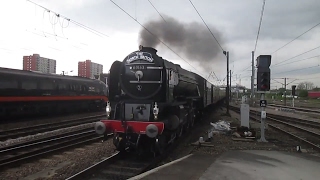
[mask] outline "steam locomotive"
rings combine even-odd
[[[96,133],[105,136],[110,133],[114,133],[113,142],[118,151],[128,151],[132,150],[140,154],[146,151],[161,154],[167,146],[177,138],[181,136],[184,131],[187,131],[193,127],[195,120],[201,116],[204,108],[208,105],[222,100],[225,96],[225,91],[221,90],[210,83],[198,74],[185,70],[178,65],[168,61],[157,55],[157,50],[153,48],[140,46],[139,50],[131,53],[121,62],[116,60],[111,66],[108,80],[109,94],[109,100],[106,109],[108,119],[96,122],[95,127]]]
[[[0,122],[5,121],[14,121],[21,117],[33,117],[43,115],[52,115],[68,113],[73,113],[93,111],[105,111],[106,103],[108,101],[107,94],[107,86],[102,81],[79,77],[67,76],[22,70],[4,68],[0,68]]]

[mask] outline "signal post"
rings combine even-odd
[[[266,138],[265,137],[265,130],[266,112],[265,108],[267,105],[267,100],[265,100],[265,93],[270,91],[270,76],[271,70],[270,72],[271,59],[271,55],[261,55],[256,58],[257,63],[257,93],[262,95],[261,96],[260,104],[261,110],[261,136],[259,140],[257,141],[262,142],[267,142]]]
[[[295,91],[296,87],[296,85],[292,85],[292,107],[294,107]]]

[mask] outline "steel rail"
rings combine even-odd
[[[62,135],[61,134],[54,137],[43,139],[34,140],[34,141],[6,147],[0,149],[0,168],[7,168],[24,162],[25,161],[39,157],[61,150],[83,144],[103,139],[103,136],[98,136],[92,128],[87,128],[72,132],[66,133]]]
[[[26,127],[21,127],[7,130],[3,131],[0,131],[0,141],[4,141],[6,140],[24,136],[36,134],[63,128],[67,127],[74,126],[86,123],[94,122],[100,118],[106,116],[103,114],[99,114],[101,115],[83,117],[81,118],[75,118],[63,121],[57,122],[40,124]]]
[[[277,124],[273,124],[269,122],[268,122],[268,126],[287,134],[307,144],[320,151],[320,144],[319,145],[316,143],[312,142],[309,140],[307,139],[315,139],[314,136],[316,136],[316,138],[319,142],[320,143],[320,134],[302,127],[286,122],[284,121],[288,120],[287,121],[292,117],[277,115],[275,115],[273,113],[273,117],[268,117],[268,114],[267,116],[267,120],[270,121],[272,121],[282,125],[285,125],[286,127],[282,129],[282,128],[277,127]],[[296,130],[301,131],[298,133],[305,133],[302,137],[294,133],[290,132],[285,128],[293,128]],[[253,112],[259,112],[257,111],[250,111],[250,119],[260,122],[260,119],[257,118],[253,116]],[[231,109],[236,112],[239,113],[240,113],[240,108],[232,106],[231,105]],[[297,124],[297,121],[293,121],[291,122],[296,122]],[[287,120],[283,120],[283,119],[285,119]],[[293,118],[296,119],[298,118]],[[308,136],[309,134],[309,138]]]
[[[163,154],[156,157],[144,155],[142,157],[132,156],[132,153],[122,153],[118,152],[110,157],[107,158],[78,173],[67,178],[67,180],[80,180],[84,179],[88,180],[93,179],[112,179],[123,180],[131,178],[147,171],[151,169],[156,167],[160,162],[167,158],[174,149],[183,141],[185,137],[191,135],[186,133],[175,141],[175,143],[169,145],[166,150]],[[196,147],[192,147],[189,154],[193,152]]]
[[[298,111],[307,112],[317,113],[320,114],[320,111],[319,110],[304,108],[294,107],[286,106],[275,104],[269,104],[268,106],[280,107],[281,108],[293,109]]]

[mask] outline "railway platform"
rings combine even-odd
[[[227,180],[255,180],[262,179],[267,180],[271,179],[292,180],[314,180],[319,179],[320,175],[320,157],[308,154],[294,153],[290,153],[279,151],[251,150],[236,150],[232,151],[228,151],[215,158],[211,155],[199,154],[191,154],[182,158],[154,169],[135,177],[134,177],[129,180],[138,179],[144,180],[155,179],[173,180],[180,179],[189,180],[193,179],[208,180],[218,180],[222,179]]]

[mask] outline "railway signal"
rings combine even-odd
[[[271,62],[271,55],[260,55],[257,59],[257,91],[264,91],[262,92],[269,91],[270,89],[270,67],[269,69]]]
[[[293,96],[297,95],[295,93],[296,85],[292,85],[292,96]]]
[[[296,85],[292,85],[292,107],[294,107],[294,101],[296,93],[296,91],[295,93]]]
[[[258,70],[257,75],[258,73],[257,78],[258,80],[257,85],[258,91],[269,91],[270,89],[270,73],[270,69],[263,69],[261,73],[261,71],[259,72]],[[265,71],[269,71],[269,72],[263,72]]]
[[[259,141],[262,142],[267,142],[267,140],[265,138],[265,134],[264,130],[265,126],[266,114],[265,108],[267,104],[267,102],[265,99],[265,93],[268,91],[270,91],[270,71],[271,59],[271,55],[261,55],[257,57],[257,93],[260,93],[261,95],[260,105],[261,107],[261,136]]]

